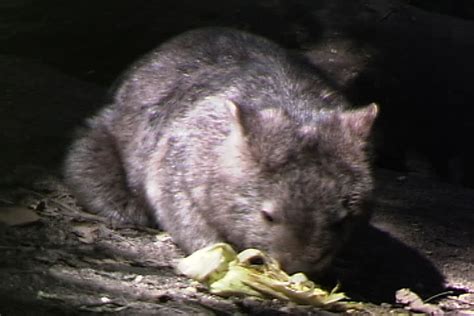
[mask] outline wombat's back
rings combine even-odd
[[[275,100],[281,99],[281,105],[291,111],[302,105],[293,99],[299,94],[311,100],[311,109],[346,106],[344,99],[322,80],[316,68],[300,56],[295,55],[263,37],[227,28],[205,28],[187,32],[166,42],[134,64],[117,82],[114,97],[116,103],[143,105],[157,104],[182,97],[189,101],[196,100],[204,96],[222,92],[240,99],[266,96]],[[245,105],[250,102],[240,102]],[[235,102],[241,101],[235,98]],[[314,102],[320,98],[320,102]]]

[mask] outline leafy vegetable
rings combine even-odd
[[[223,243],[219,243],[199,250],[180,261],[177,269],[182,273],[209,286],[211,293],[223,296],[235,295],[240,296],[272,297],[297,303],[318,306],[325,306],[333,304],[347,297],[342,293],[337,291],[337,287],[328,292],[318,287],[302,273],[297,273],[291,276],[282,270],[276,260],[264,253],[256,249],[247,249],[237,255],[230,245]]]

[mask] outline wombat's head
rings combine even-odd
[[[220,199],[224,206],[221,213],[211,220],[222,227],[222,236],[240,249],[252,247],[266,250],[280,262],[289,272],[302,271],[316,273],[325,268],[348,237],[356,223],[367,218],[372,184],[366,150],[370,130],[377,113],[377,106],[373,104],[361,109],[350,111],[322,111],[300,115],[308,118],[302,120],[280,109],[246,110],[228,101],[232,122],[231,132],[224,144],[219,162],[222,166]]]

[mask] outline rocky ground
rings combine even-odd
[[[450,137],[463,133],[473,124],[462,119],[471,110],[459,102],[468,98],[466,84],[456,75],[449,76],[449,82],[461,83],[446,96],[429,85],[417,87],[418,96],[411,89],[408,97],[401,94],[402,89],[426,78],[427,65],[415,66],[435,57],[452,66],[437,68],[435,75],[446,78],[447,71],[468,71],[473,66],[467,57],[473,49],[473,22],[424,11],[395,1],[323,1],[310,5],[303,1],[238,1],[222,2],[163,1],[152,3],[148,1],[112,1],[69,3],[58,1],[8,0],[0,5],[0,315],[46,315],[110,313],[128,315],[169,314],[232,314],[329,315],[341,311],[327,311],[270,300],[258,301],[247,298],[224,299],[208,294],[204,287],[174,273],[174,263],[183,255],[166,234],[154,230],[111,226],[102,219],[82,211],[62,183],[59,166],[74,129],[84,118],[99,108],[107,87],[120,70],[136,57],[169,36],[190,28],[205,25],[228,25],[264,34],[292,49],[303,52],[319,66],[331,81],[358,104],[376,100],[387,117],[382,117],[377,142],[382,144],[376,171],[377,185],[374,218],[370,227],[360,232],[335,263],[323,284],[329,288],[338,282],[353,300],[363,302],[360,308],[345,313],[375,315],[404,312],[409,304],[396,304],[395,292],[408,287],[433,306],[410,306],[420,312],[459,315],[474,315],[474,190],[460,185],[467,182],[469,152],[459,150],[460,138],[442,143],[448,153],[432,158],[430,146],[418,146],[423,136],[428,143],[445,138],[434,132],[413,133],[428,104],[436,99],[458,102],[454,112],[461,117],[458,129],[451,127]],[[386,58],[411,58],[424,51],[419,60],[400,70],[381,62]],[[400,113],[394,113],[393,103],[412,100],[423,109],[400,106],[413,116],[399,123]],[[416,73],[406,83],[399,74]],[[440,114],[427,117],[435,122],[444,116]],[[433,85],[444,84],[434,80]]]

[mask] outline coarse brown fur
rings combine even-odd
[[[359,219],[367,217],[372,183],[366,151],[367,139],[378,108],[372,105],[358,110],[349,110],[345,99],[325,83],[314,67],[264,38],[225,28],[207,28],[188,32],[163,44],[133,65],[120,79],[115,89],[111,103],[89,121],[88,125],[72,146],[65,165],[65,177],[78,199],[87,209],[118,221],[144,225],[159,225],[170,233],[175,242],[188,253],[219,241],[229,242],[239,249],[252,247],[266,250],[275,257],[290,271],[318,272],[328,265]]]

